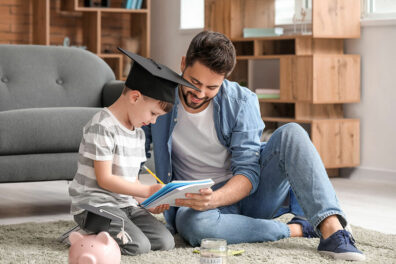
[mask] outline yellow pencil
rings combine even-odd
[[[159,183],[164,185],[164,184],[153,172],[144,165],[143,164],[143,168],[153,176]]]

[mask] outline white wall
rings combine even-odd
[[[184,56],[190,42],[195,35],[202,30],[179,30],[180,16],[180,0],[152,0],[151,3],[152,7],[151,11],[151,57],[160,63],[165,64],[176,72],[180,72],[180,64],[182,56]]]
[[[361,39],[347,40],[345,43],[345,53],[355,53],[361,55],[361,102],[357,104],[345,105],[345,115],[348,117],[360,118],[361,122],[361,165],[359,169],[374,172],[372,173],[381,172],[390,175],[396,180],[396,120],[395,116],[396,110],[396,25],[390,26],[362,26]]]

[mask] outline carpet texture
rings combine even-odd
[[[41,223],[32,223],[0,226],[0,264],[6,264],[37,263],[50,264],[60,263],[64,264],[68,262],[68,247],[59,243],[56,239],[64,232],[75,225],[70,221],[57,221],[59,222]],[[233,256],[228,258],[228,263],[236,263],[240,264],[251,263],[334,263],[334,260],[319,255],[316,249],[319,242],[319,239],[290,238],[274,242],[246,244],[229,245],[229,249],[243,249],[246,251],[240,256]],[[365,253],[367,259],[365,263],[396,263],[396,235],[389,235],[357,227],[353,227],[354,236],[358,244],[359,249]],[[122,256],[121,263],[151,263],[155,264],[164,263],[199,263],[199,255],[192,252],[193,248],[186,245],[180,237],[176,236],[176,248],[170,251],[153,251],[148,254],[137,256]],[[281,217],[280,221],[287,221],[289,216]],[[340,261],[336,263],[344,263]]]

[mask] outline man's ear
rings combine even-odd
[[[181,62],[181,72],[183,73],[185,69],[186,63],[186,58],[187,57],[183,56]]]
[[[142,96],[142,95],[139,91],[135,90],[131,90],[127,95],[128,101],[133,104],[137,102]]]

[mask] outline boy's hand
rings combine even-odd
[[[160,205],[156,207],[148,209],[148,211],[154,214],[159,214],[170,208],[169,204],[162,204],[164,205]]]
[[[151,185],[149,188],[149,195],[147,197],[151,196],[153,194],[159,190],[166,185],[158,184],[153,184],[155,185]]]

